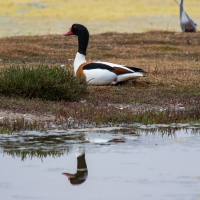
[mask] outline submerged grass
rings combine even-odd
[[[200,39],[200,32],[194,33],[180,33],[164,31],[153,31],[143,33],[107,33],[91,35],[87,55],[87,60],[99,60],[139,67],[147,72],[147,76],[139,79],[135,82],[129,82],[123,85],[115,86],[87,86],[88,95],[82,95],[87,93],[85,82],[81,80],[76,80],[70,75],[72,88],[63,88],[69,90],[68,94],[63,91],[61,85],[62,73],[55,77],[47,70],[62,70],[64,74],[68,70],[73,73],[73,61],[77,48],[77,37],[65,38],[58,35],[15,37],[0,38],[0,67],[8,72],[10,66],[18,66],[18,70],[23,70],[24,66],[40,66],[42,62],[47,67],[52,66],[52,69],[44,70],[42,75],[46,78],[38,84],[46,86],[41,88],[35,83],[36,79],[34,77],[29,87],[37,86],[39,92],[33,94],[33,90],[27,92],[27,87],[21,97],[16,97],[19,91],[11,85],[5,90],[6,86],[0,85],[1,91],[5,91],[0,96],[0,110],[15,113],[32,114],[34,121],[36,116],[44,116],[40,124],[37,121],[37,129],[44,128],[42,124],[61,125],[65,128],[124,125],[133,124],[137,122],[145,124],[166,123],[176,123],[200,122]],[[27,124],[22,121],[18,120],[18,126],[23,130],[33,127],[30,120]],[[51,115],[55,117],[53,121],[46,121],[45,115]],[[59,84],[59,94],[52,89]],[[3,80],[13,84],[15,80],[10,78],[7,80]],[[17,126],[10,119],[10,127]],[[49,96],[44,92],[48,90],[52,92]],[[2,126],[9,128],[5,123],[2,120]],[[64,68],[56,67],[65,64]],[[77,94],[76,99],[72,94]],[[20,130],[20,128],[16,128],[12,130]],[[11,87],[12,91],[7,94]],[[44,94],[44,98],[39,96]],[[28,67],[24,70],[30,70]],[[58,98],[59,95],[64,98]],[[62,96],[69,95],[65,98]],[[77,90],[73,90],[74,86]],[[23,97],[29,97],[29,99]]]

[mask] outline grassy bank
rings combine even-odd
[[[12,97],[0,96],[0,109],[15,113],[20,113],[24,114],[31,113],[35,116],[42,116],[51,115],[55,117],[53,121],[34,121],[34,128],[45,128],[47,124],[62,124],[65,128],[76,127],[86,127],[106,125],[129,125],[137,122],[145,124],[154,123],[200,122],[200,55],[200,33],[191,34],[170,32],[146,32],[129,34],[109,33],[91,35],[87,55],[87,60],[96,60],[107,61],[132,66],[139,67],[148,72],[146,78],[141,78],[136,82],[128,82],[127,84],[116,86],[88,86],[88,96],[81,97],[78,101],[53,101],[37,99],[28,99]],[[66,38],[55,35],[48,35],[46,36],[15,37],[3,38],[0,39],[0,67],[3,68],[14,65],[23,66],[36,66],[42,64],[50,66],[55,65],[59,66],[64,64],[66,69],[73,71],[73,61],[77,48],[77,37]],[[18,127],[19,130],[24,128],[24,119],[20,119],[16,122],[2,118],[0,126],[10,128],[7,126],[8,120],[12,127]],[[33,121],[29,120],[29,127]]]
[[[63,68],[59,66],[37,65],[36,66],[22,65],[23,66],[18,65],[14,65],[9,67],[6,67],[0,70],[0,94],[10,97],[19,97],[32,99],[33,98],[39,98],[45,100],[56,100],[73,101],[77,101],[84,97],[87,93],[87,83],[85,79],[76,78],[73,72],[69,70]]]

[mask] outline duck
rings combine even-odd
[[[197,24],[189,17],[185,11],[184,6],[184,0],[181,0],[180,5],[179,4],[176,0],[175,1],[180,7],[180,22],[181,28],[183,32],[196,32],[197,30]]]
[[[76,173],[72,174],[71,173],[63,172],[62,174],[68,177],[68,181],[73,185],[78,185],[84,183],[86,180],[88,175],[88,171],[86,162],[85,157],[85,153],[83,152],[78,155],[76,153],[77,161],[77,169]]]
[[[78,51],[75,56],[74,63],[74,72],[76,77],[82,77],[86,78],[87,83],[91,85],[117,85],[128,81],[129,80],[134,80],[139,77],[143,77],[146,72],[143,70],[139,68],[126,66],[124,65],[116,64],[108,62],[100,62],[102,61],[90,62],[86,61],[86,52],[89,40],[89,31],[84,25],[75,23],[71,27],[67,33],[63,34],[63,36],[69,36],[74,35],[78,37]]]

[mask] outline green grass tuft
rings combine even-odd
[[[28,98],[32,99],[33,98],[39,98],[47,100],[56,100],[73,101],[77,101],[83,98],[87,93],[87,84],[84,78],[76,78],[72,72],[63,68],[56,66],[41,65],[29,67],[30,66],[14,66],[7,67],[0,70],[0,94],[7,96]]]

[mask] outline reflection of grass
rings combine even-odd
[[[88,86],[89,95],[81,98],[79,102],[42,101],[37,99],[28,100],[20,98],[8,98],[4,96],[0,96],[0,108],[14,112],[31,113],[38,115],[50,114],[56,116],[55,123],[64,125],[64,128],[109,125],[131,124],[135,122],[150,123],[166,123],[181,122],[200,121],[200,52],[199,43],[200,33],[184,33],[178,34],[171,32],[167,32],[151,31],[153,32],[127,34],[111,33],[107,33],[95,35],[91,35],[87,56],[87,60],[99,60],[139,67],[147,71],[147,76],[136,81],[114,87],[106,86],[94,87]],[[73,61],[77,48],[77,37],[66,38],[58,36],[37,36],[35,37],[19,37],[1,38],[0,43],[1,67],[17,64],[22,67],[25,64],[30,66],[42,63],[50,65],[55,64],[55,65],[66,64],[67,69],[72,70]],[[120,108],[115,104],[121,104],[126,106]],[[23,129],[23,123],[19,122],[20,127]],[[28,130],[28,124],[24,125]],[[6,125],[5,121],[0,122]],[[71,117],[72,121],[67,120]],[[41,126],[37,123],[37,127]]]
[[[65,154],[66,153],[68,152],[66,151],[67,152],[63,151],[49,150],[48,151],[36,150],[30,151],[14,150],[3,150],[3,152],[1,153],[9,155],[15,158],[16,157],[20,157],[22,161],[23,161],[29,158],[31,159],[35,157],[40,158],[42,160],[43,158],[50,157],[59,157]]]
[[[68,134],[63,135],[59,136],[59,140],[57,135],[48,137],[45,133],[42,137],[41,135],[36,137],[30,136],[25,135],[17,139],[16,136],[20,137],[20,133],[19,135],[15,135],[8,137],[5,139],[1,140],[0,145],[1,149],[0,153],[2,153],[14,157],[20,157],[22,161],[36,157],[41,159],[48,157],[59,157],[69,153],[72,149],[75,143],[79,143],[80,144],[85,142],[84,136],[80,137],[76,136],[67,137]],[[153,136],[162,137],[167,136],[172,137],[176,137],[177,132],[181,130],[186,133],[193,134],[200,134],[200,129],[196,128],[174,127],[162,127],[158,128],[154,127],[138,128],[133,127],[128,129],[114,130],[110,131],[111,134],[117,134],[134,135],[141,136],[139,135]],[[98,133],[108,133],[108,130],[99,130]],[[67,143],[67,139],[73,141],[72,143]],[[91,129],[91,133],[95,131]]]
[[[72,148],[74,143],[78,143],[83,142],[84,138],[84,135],[80,133],[81,134],[66,134],[66,133],[58,136],[57,134],[53,134],[49,135],[41,132],[40,135],[34,134],[34,132],[29,132],[29,135],[25,134],[14,134],[4,138],[0,142],[0,148],[2,149],[2,153],[13,156],[14,157],[21,157],[22,161],[28,158],[32,159],[33,157],[44,158],[51,156],[52,157],[58,157],[65,154],[68,154],[71,149]]]

